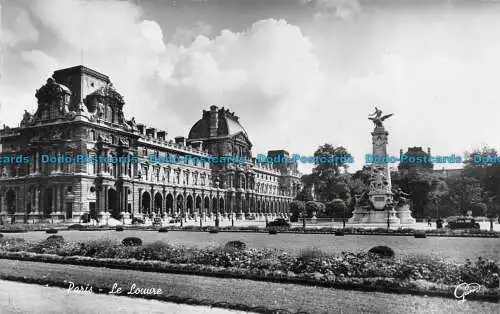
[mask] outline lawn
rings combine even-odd
[[[375,292],[365,292],[296,285],[233,279],[216,278],[186,275],[182,275],[87,267],[5,260],[0,260],[0,278],[6,279],[13,275],[37,280],[41,283],[52,281],[72,281],[83,285],[89,284],[95,287],[111,288],[115,282],[123,286],[129,286],[134,282],[137,286],[150,287],[161,287],[164,292],[164,296],[174,296],[178,298],[190,298],[201,301],[240,303],[250,307],[259,306],[276,309],[286,309],[292,312],[305,311],[309,313],[457,313],[493,313],[499,308],[497,303],[469,301],[462,303],[452,299],[406,295],[391,294]],[[61,290],[61,298],[66,293]]]

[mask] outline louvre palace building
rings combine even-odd
[[[245,219],[287,217],[288,206],[300,189],[300,174],[295,163],[261,163],[252,156],[252,145],[246,132],[234,112],[213,106],[203,111],[201,119],[193,125],[187,137],[168,139],[165,131],[137,123],[134,118],[126,119],[123,109],[126,101],[114,88],[108,76],[83,66],[78,66],[55,71],[45,84],[36,91],[37,109],[33,114],[26,110],[18,127],[3,126],[0,130],[0,217],[3,222],[62,221],[77,222],[86,213],[98,219],[129,219],[133,217],[151,217],[195,219],[199,217]],[[207,162],[209,156],[244,156],[244,162]],[[267,156],[288,155],[284,150],[269,151]],[[162,162],[176,156],[181,162]]]

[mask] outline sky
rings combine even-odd
[[[364,164],[364,155],[371,152],[371,132],[374,125],[366,118],[376,106],[395,115],[384,122],[389,134],[389,154],[399,156],[399,150],[414,146],[430,147],[434,156],[459,155],[485,144],[498,149],[497,136],[500,90],[500,1],[488,0],[231,0],[123,1],[77,0],[25,1],[0,0],[0,124],[15,126],[21,121],[24,110],[35,111],[37,105],[34,93],[56,69],[82,64],[109,76],[115,87],[126,99],[125,112],[127,117],[168,132],[170,138],[187,135],[191,127],[212,104],[227,107],[238,115],[252,142],[254,155],[281,148],[304,156],[311,156],[320,144],[344,145],[355,158],[351,170],[359,169]],[[310,171],[312,165],[300,164],[302,172]],[[455,168],[460,165],[435,165],[435,168]]]

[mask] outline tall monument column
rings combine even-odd
[[[383,126],[381,127],[375,127],[374,131],[371,133],[372,137],[373,151],[373,156],[379,157],[383,157],[387,156],[388,133]]]

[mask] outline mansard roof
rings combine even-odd
[[[194,124],[189,133],[188,139],[198,139],[214,137],[231,137],[241,133],[248,141],[248,135],[246,131],[239,121],[239,117],[225,108],[218,109],[216,106],[212,106],[210,111],[203,111],[203,118]]]

